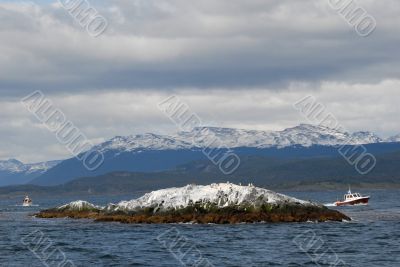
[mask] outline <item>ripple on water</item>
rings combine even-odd
[[[293,242],[294,238],[311,230],[324,242],[320,251],[332,251],[349,266],[400,266],[399,258],[400,220],[400,209],[393,203],[397,203],[397,194],[390,194],[390,202],[373,202],[371,206],[338,209],[355,220],[347,223],[310,223],[274,224],[207,225],[176,224],[172,225],[127,225],[115,223],[96,223],[87,220],[81,221],[67,219],[47,220],[29,217],[36,209],[25,210],[20,207],[10,207],[10,203],[0,203],[0,266],[29,266],[41,266],[41,264],[21,242],[21,238],[35,230],[40,230],[78,266],[179,266],[177,259],[156,240],[157,236],[173,227],[177,228],[182,236],[216,266],[315,266],[309,254],[302,250]],[[53,202],[39,204],[44,207],[52,207]],[[106,198],[100,203],[108,203]]]

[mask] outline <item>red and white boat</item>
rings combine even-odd
[[[368,204],[370,197],[371,196],[363,196],[359,193],[352,193],[350,187],[348,193],[344,195],[344,200],[335,202],[335,206],[340,206],[359,205],[368,205]]]

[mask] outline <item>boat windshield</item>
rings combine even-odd
[[[353,193],[355,194],[347,194],[343,197],[346,199],[358,198],[362,196],[358,193]]]

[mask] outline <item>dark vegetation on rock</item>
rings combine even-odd
[[[275,223],[282,222],[299,222],[316,221],[321,222],[351,220],[350,218],[336,210],[331,210],[325,207],[313,206],[305,206],[292,204],[290,205],[263,205],[259,208],[255,209],[248,208],[244,209],[239,209],[234,207],[230,207],[215,209],[205,209],[200,207],[192,206],[182,209],[174,211],[162,212],[156,212],[151,208],[146,208],[139,212],[107,212],[100,210],[81,210],[83,211],[51,209],[43,211],[36,215],[38,218],[64,218],[66,217],[74,219],[91,219],[95,221],[143,224],[182,223],[195,223],[204,224],[208,223],[223,224],[248,223],[265,222]]]

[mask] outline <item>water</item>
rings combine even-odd
[[[85,199],[101,205],[135,197],[99,197],[95,198],[79,197],[64,199],[33,199],[39,207],[24,208],[17,205],[20,200],[0,200],[0,266],[47,266],[57,266],[63,259],[56,260],[52,263],[45,258],[54,248],[65,253],[65,257],[77,266],[181,266],[178,245],[169,251],[162,244],[170,245],[168,236],[173,233],[187,239],[186,247],[180,250],[184,253],[191,246],[200,253],[195,257],[189,257],[189,252],[182,260],[207,260],[215,266],[318,266],[314,261],[319,259],[319,266],[335,266],[333,262],[341,263],[336,266],[400,266],[400,214],[399,191],[364,191],[372,196],[371,205],[344,208],[339,209],[355,220],[348,223],[331,222],[327,223],[262,224],[218,225],[190,225],[186,224],[164,225],[125,225],[117,223],[96,223],[85,220],[58,219],[46,220],[34,218],[28,215],[41,209],[57,206],[76,199]],[[283,192],[296,197],[315,200],[325,203],[333,201],[344,192]],[[39,244],[38,239],[32,239],[38,233],[43,234],[42,244],[51,244],[47,250],[42,247],[35,248],[33,244]],[[169,230],[169,234],[157,240],[157,236]],[[314,244],[309,240],[315,234]]]

